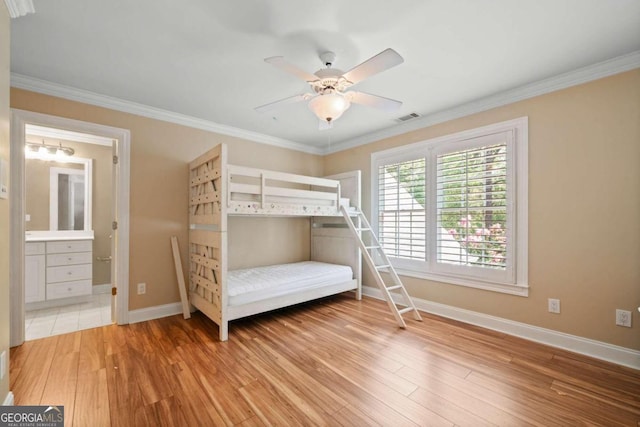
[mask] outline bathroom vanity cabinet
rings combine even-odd
[[[48,241],[26,242],[25,249],[25,303],[88,295],[92,294],[92,240],[56,240]]]

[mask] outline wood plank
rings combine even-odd
[[[259,380],[240,388],[240,393],[249,404],[256,415],[265,425],[280,425],[284,426],[303,425],[327,425],[327,422],[321,419],[315,421],[307,416],[308,415],[298,408],[283,396],[270,385]]]
[[[221,232],[217,231],[199,230],[189,230],[189,240],[190,244],[195,244],[213,248],[220,249],[221,247]]]
[[[217,307],[212,303],[208,301],[196,294],[192,292],[190,295],[190,300],[191,304],[220,326],[220,322],[222,321],[222,314],[219,307]]]
[[[112,427],[127,427],[133,424],[138,425],[150,425],[146,412],[142,409],[145,407],[142,396],[134,375],[135,368],[127,351],[113,354],[107,355],[105,359],[109,401],[109,415]]]
[[[172,375],[168,377],[173,380],[172,387],[176,392],[174,396],[179,405],[184,409],[184,415],[188,426],[211,425],[225,425],[225,422],[215,408],[214,404],[206,393],[202,393],[194,372],[189,369],[185,362],[179,362],[168,367]]]
[[[192,224],[217,225],[221,224],[220,214],[191,214],[189,217],[189,223]]]
[[[36,404],[51,406],[64,406],[65,410],[65,426],[82,426],[82,424],[75,422],[73,418],[77,386],[79,356],[79,352],[63,352],[54,354],[52,365],[55,369],[50,371],[46,379],[46,384],[42,394],[41,400]]]
[[[78,371],[80,375],[101,370],[105,368],[105,357],[104,346],[103,329],[99,328],[81,330],[79,335],[81,338],[79,353],[80,351],[80,357]]]
[[[216,259],[207,258],[197,254],[190,254],[190,261],[200,265],[204,267],[209,268],[215,270],[219,270],[220,268],[220,264],[218,260]]]
[[[333,414],[333,418],[336,423],[344,427],[357,427],[380,426],[381,425],[364,412],[350,405],[346,405],[339,411]]]
[[[219,284],[211,280],[205,278],[194,273],[190,274],[191,283],[194,287],[196,286],[205,289],[214,295],[214,301],[219,302],[221,299],[221,292]]]
[[[184,319],[189,319],[191,316],[187,292],[187,288],[185,283],[184,276],[179,248],[178,241],[176,236],[172,236],[170,240],[171,244],[178,285],[181,300],[183,315]]]
[[[59,337],[55,336],[50,338],[36,340],[28,351],[27,359],[24,362],[19,375],[13,383],[14,400],[16,405],[39,405],[45,388],[50,369],[51,369]]]
[[[197,175],[190,180],[190,184],[192,187],[206,182],[215,180],[221,176],[221,173],[219,169],[215,168],[204,173]]]
[[[213,367],[212,364],[217,359],[204,349],[199,346],[193,344],[186,346],[182,346],[178,350],[182,358],[186,364],[195,374],[196,379],[207,397],[211,402],[226,425],[233,425],[238,424],[247,419],[256,416],[247,403],[241,396],[238,390],[243,384],[233,381],[232,377],[216,363]]]
[[[93,426],[98,427],[102,426],[107,427],[111,425],[111,420],[109,410],[110,405],[108,389],[106,368],[102,368],[98,370],[89,371],[79,375],[77,383],[77,389],[75,397],[75,405],[73,409],[73,423],[77,426]],[[71,408],[64,407],[69,415],[71,412]]]
[[[189,163],[189,168],[192,170],[197,168],[205,163],[216,159],[222,156],[226,147],[222,144],[219,144],[214,147],[196,158]]]
[[[207,203],[212,203],[219,202],[220,198],[220,193],[216,191],[214,192],[206,193],[201,195],[195,196],[190,198],[190,204],[191,206],[195,205],[199,205]]]
[[[227,170],[230,176],[233,177],[233,175],[244,176],[256,178],[263,178],[269,180],[273,180],[301,184],[332,188],[338,188],[340,184],[339,181],[331,179],[314,177],[269,170],[233,165],[227,165]]]
[[[64,403],[68,425],[245,425],[377,425],[410,426],[430,424],[454,425],[518,425],[551,426],[584,425],[636,425],[640,419],[640,371],[638,371],[431,315],[425,315],[423,323],[409,322],[406,330],[389,327],[386,303],[366,298],[357,302],[348,293],[236,321],[228,342],[218,341],[218,327],[199,311],[188,322],[180,315],[124,326],[111,326],[33,341],[11,351],[10,382],[17,404]]]

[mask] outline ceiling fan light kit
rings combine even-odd
[[[340,118],[345,111],[350,107],[351,103],[344,95],[334,92],[312,98],[309,102],[308,107],[319,119],[330,123]]]
[[[320,59],[326,67],[317,71],[313,74],[308,73],[289,63],[282,56],[266,58],[265,61],[307,82],[312,88],[314,93],[297,95],[255,108],[259,112],[265,112],[293,102],[309,101],[308,107],[320,120],[320,129],[327,129],[354,103],[368,106],[389,112],[396,111],[402,106],[403,102],[366,93],[347,90],[352,86],[367,78],[400,64],[405,60],[393,49],[387,49],[358,65],[345,73],[341,70],[332,68],[336,55],[332,52],[325,52],[320,55]]]

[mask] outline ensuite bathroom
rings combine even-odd
[[[25,341],[107,325],[113,323],[112,296],[112,250],[113,186],[113,167],[112,140],[108,138],[27,124],[25,143],[25,296]]]

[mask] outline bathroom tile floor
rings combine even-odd
[[[94,294],[88,302],[25,312],[25,341],[46,337],[63,334],[80,330],[93,328],[111,324],[111,294]]]

